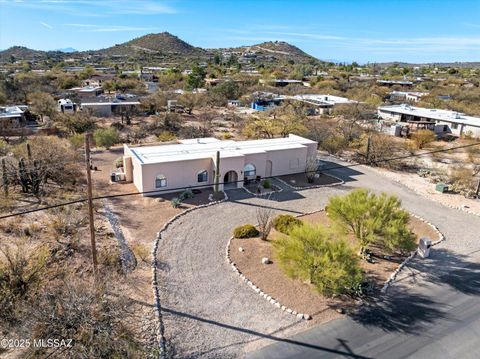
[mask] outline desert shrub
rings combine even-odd
[[[261,239],[263,240],[267,240],[268,236],[270,233],[273,223],[272,219],[274,213],[272,209],[268,208],[258,208],[256,212],[256,217],[260,234],[261,234]]]
[[[359,259],[354,250],[345,239],[321,226],[313,226],[309,224],[293,227],[288,236],[283,236],[274,242],[275,255],[286,274],[290,277],[308,281],[323,295],[330,296],[336,294],[353,294],[356,288],[363,279],[363,274],[359,264]]]
[[[157,140],[163,142],[167,142],[172,141],[176,139],[176,135],[172,132],[168,131],[163,131],[157,136]]]
[[[118,246],[114,245],[107,248],[100,248],[97,250],[98,260],[99,264],[111,269],[120,273],[122,269],[122,263],[121,259],[120,250]]]
[[[123,157],[118,157],[114,162],[114,167],[117,168],[123,167]]]
[[[47,261],[50,256],[49,250],[47,246],[41,246],[27,249],[26,243],[21,240],[18,243],[6,245],[2,244],[0,247],[0,321],[11,322],[15,317],[15,310],[18,301],[25,299],[30,291],[39,286]]]
[[[132,250],[136,258],[140,259],[141,261],[145,263],[149,263],[150,255],[150,251],[146,245],[138,243],[136,243],[132,245]]]
[[[234,137],[231,133],[227,132],[223,134],[223,139],[228,140]]]
[[[334,196],[330,198],[326,208],[327,213],[332,220],[344,230],[352,232],[359,242],[362,254],[366,253],[371,244],[379,245],[391,252],[397,251],[401,253],[412,250],[416,247],[415,235],[408,229],[409,213],[402,209],[400,200],[395,196],[389,196],[384,193],[377,195],[365,189],[357,189],[344,196]]]
[[[415,148],[420,149],[424,148],[427,144],[432,142],[435,141],[436,137],[434,132],[430,130],[424,129],[422,129],[415,132],[411,135],[411,138],[414,144]]]
[[[279,215],[274,218],[273,223],[273,227],[278,231],[285,234],[287,234],[295,227],[300,226],[304,223],[301,220],[291,215]]]
[[[234,229],[233,234],[235,238],[251,238],[256,237],[259,235],[259,231],[253,225],[249,224],[244,224],[246,225],[239,226]]]
[[[118,130],[114,128],[110,128],[106,129],[99,129],[95,131],[93,136],[94,138],[95,144],[98,146],[105,147],[107,150],[112,146],[119,142],[120,139]]]
[[[73,149],[79,149],[83,147],[84,145],[84,134],[75,134],[68,138],[68,139],[70,142]]]
[[[43,291],[35,298],[35,302],[31,309],[31,336],[37,338],[69,338],[73,340],[73,346],[62,348],[62,357],[77,358],[137,358],[145,356],[145,348],[140,342],[126,323],[135,319],[131,313],[135,310],[133,301],[127,298],[113,288],[108,282],[119,282],[112,278],[99,280],[95,285],[89,282],[85,282],[73,277],[58,283],[52,283],[47,290]],[[57,349],[31,348],[33,352],[31,357],[46,357]]]
[[[178,208],[181,204],[181,199],[177,197],[174,197],[170,202],[172,207],[174,208]]]
[[[194,198],[194,194],[191,189],[187,189],[181,193],[179,197],[180,201],[182,201],[186,199],[189,199]]]
[[[263,179],[262,186],[266,189],[270,189],[271,187],[271,181],[267,179],[265,179],[264,181]]]

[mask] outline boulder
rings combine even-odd
[[[271,262],[269,258],[265,257],[263,257],[262,260],[262,264],[270,264]]]

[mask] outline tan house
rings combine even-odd
[[[182,141],[178,144],[141,147],[130,147],[124,144],[124,164],[125,180],[134,183],[138,190],[146,195],[151,195],[158,191],[164,192],[175,191],[190,187],[211,187],[214,183],[215,171],[220,170],[220,189],[241,188],[246,180],[297,173],[305,171],[307,159],[316,154],[317,142],[291,134],[285,138],[268,139],[244,141],[235,141],[231,140],[221,141],[214,138],[202,138]],[[220,164],[216,163],[216,155],[218,151],[220,155]]]

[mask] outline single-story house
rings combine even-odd
[[[134,95],[128,94],[125,95],[121,94],[122,95],[110,96],[100,96],[90,100],[82,101],[81,106],[81,110],[87,110],[92,113],[92,115],[100,117],[109,117],[113,115],[119,115],[128,112],[128,113],[135,112],[136,108],[142,104],[138,101],[138,97]]]
[[[123,167],[126,181],[133,182],[140,192],[149,192],[144,195],[154,194],[157,190],[163,192],[170,192],[189,187],[210,187],[214,184],[215,172],[220,171],[220,188],[241,188],[246,180],[304,172],[308,159],[316,154],[317,142],[291,134],[285,138],[267,139],[243,141],[226,140],[222,141],[214,138],[201,138],[181,141],[177,144],[140,147],[131,147],[124,145]],[[217,163],[217,152],[219,153],[220,163]]]
[[[102,87],[100,86],[94,86],[88,85],[90,86],[79,87],[73,88],[69,90],[75,93],[79,96],[83,98],[88,97],[96,97],[100,95],[104,92]]]
[[[451,134],[459,136],[468,134],[474,137],[480,137],[480,117],[475,117],[452,111],[436,109],[421,108],[403,104],[402,105],[382,106],[378,108],[378,116],[383,120],[407,124],[411,127],[424,128],[430,129],[438,135],[447,134]]]
[[[312,110],[320,114],[329,114],[332,110],[335,105],[340,104],[354,104],[359,102],[350,99],[338,96],[329,95],[321,94],[300,94],[289,98],[303,102],[308,105],[311,105]]]
[[[393,101],[404,101],[404,100],[413,102],[417,102],[422,98],[420,97],[424,96],[429,94],[426,92],[417,92],[397,91],[391,91],[389,95],[389,99]]]
[[[16,128],[21,127],[25,125],[27,120],[25,113],[29,107],[22,105],[17,106],[12,106],[0,107],[0,128],[3,129]]]

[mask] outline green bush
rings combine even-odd
[[[84,145],[84,134],[75,134],[68,138],[73,148],[76,149],[82,148]]]
[[[307,224],[293,228],[288,236],[284,236],[273,242],[275,254],[282,268],[289,277],[304,280],[314,285],[321,294],[328,296],[336,294],[345,294],[354,295],[363,280],[363,273],[359,263],[359,259],[355,249],[351,247],[345,239],[321,226],[315,226]]]
[[[185,191],[180,194],[179,199],[182,201],[186,199],[189,199],[194,197],[194,194],[191,189],[186,189]]]
[[[114,128],[110,128],[106,129],[99,129],[95,131],[93,136],[94,138],[95,144],[98,146],[105,147],[107,150],[112,146],[119,142],[120,139],[118,130]]]
[[[177,197],[173,197],[175,198],[172,198],[171,202],[171,206],[174,208],[178,208],[181,204],[181,199]]]
[[[389,196],[384,193],[377,195],[365,189],[357,189],[344,196],[335,196],[331,197],[326,208],[327,213],[331,219],[345,231],[353,233],[359,242],[361,249],[361,253],[365,254],[369,247],[373,244],[379,245],[390,252],[397,252],[404,254],[416,248],[416,237],[408,227],[409,217],[409,213],[402,209],[400,200],[395,196]]]
[[[303,222],[297,218],[290,215],[279,215],[274,218],[273,223],[273,227],[278,231],[282,233],[287,234],[295,227],[302,226]]]
[[[262,186],[266,189],[270,189],[271,187],[271,181],[267,179],[266,179],[262,182]]]
[[[235,238],[251,238],[256,237],[259,235],[259,231],[253,225],[249,224],[246,224],[235,228],[233,232]]]

